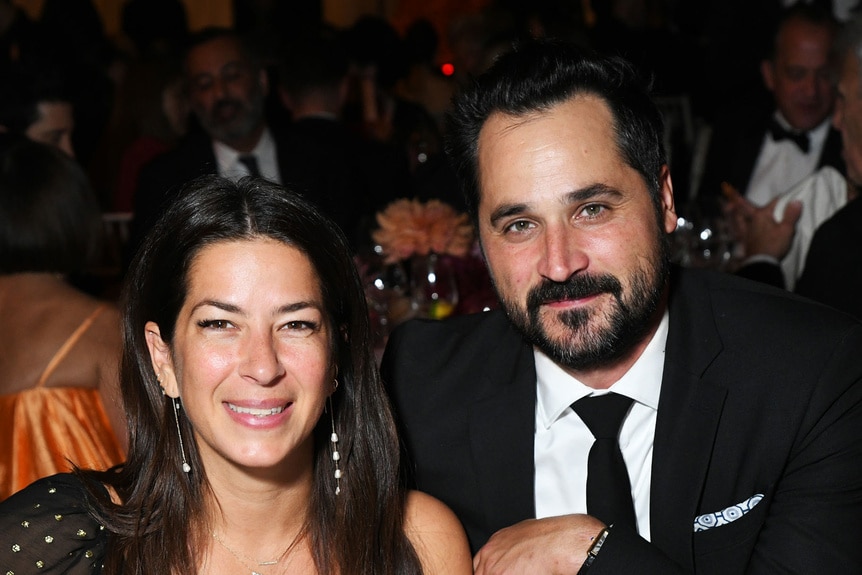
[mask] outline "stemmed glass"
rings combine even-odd
[[[411,272],[411,292],[413,304],[418,316],[436,319],[441,319],[453,314],[459,297],[455,271],[447,257],[432,253],[424,256],[416,256],[412,259]]]

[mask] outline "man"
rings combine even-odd
[[[286,109],[290,111],[292,121],[282,142],[286,152],[286,163],[282,166],[284,179],[291,183],[292,189],[301,193],[314,202],[339,225],[354,245],[359,245],[362,224],[367,224],[372,212],[369,200],[373,179],[369,174],[386,174],[387,170],[369,155],[369,146],[360,137],[349,130],[340,119],[348,90],[348,59],[336,37],[322,33],[318,36],[297,39],[289,44],[280,62],[279,77],[279,94]]]
[[[741,221],[742,237],[754,259],[740,271],[743,275],[784,287],[862,318],[862,298],[857,297],[862,290],[862,268],[859,234],[862,229],[862,202],[858,201],[862,178],[862,82],[859,77],[862,64],[858,55],[862,49],[862,19],[856,18],[846,23],[836,42],[838,70],[837,97],[833,125],[841,132],[847,177],[839,177],[827,166],[805,180],[796,192],[789,192],[781,197],[774,212],[765,208],[757,209],[742,201],[737,202],[735,213]],[[803,201],[802,218],[788,226],[788,218],[779,211],[790,200]],[[780,261],[782,275],[776,265]]]
[[[74,125],[73,107],[64,90],[61,81],[52,71],[44,70],[35,71],[24,65],[16,65],[4,70],[0,83],[0,131],[22,135],[32,140],[54,146],[71,157],[75,156],[72,140]]]
[[[753,203],[760,207],[792,187],[820,167],[827,165],[842,169],[839,135],[828,125],[835,93],[829,78],[829,53],[836,26],[830,11],[819,6],[800,2],[785,10],[779,22],[770,57],[762,63],[761,70],[766,86],[772,94],[775,108],[771,114],[723,119],[717,122],[707,155],[705,169],[699,192],[702,198],[718,197],[723,182],[727,182]]]
[[[382,366],[401,424],[417,487],[445,501],[459,516],[471,540],[477,574],[543,574],[853,572],[862,570],[858,518],[862,510],[862,358],[862,324],[783,292],[723,274],[669,268],[667,244],[676,223],[671,180],[661,146],[661,117],[629,66],[620,61],[588,56],[565,44],[530,44],[500,58],[490,71],[454,101],[449,150],[467,194],[488,266],[505,310],[435,322],[409,322],[391,336]],[[618,433],[599,430],[595,415],[607,402],[626,405]],[[601,494],[611,481],[625,488]]]
[[[268,82],[266,71],[233,30],[218,28],[208,28],[198,33],[191,39],[184,61],[185,75],[191,108],[202,129],[194,131],[172,151],[156,159],[142,171],[134,199],[134,216],[131,245],[136,246],[158,217],[167,199],[183,184],[200,175],[216,174],[235,179],[248,175],[257,175],[281,183],[280,164],[283,160],[278,149],[275,131],[266,123],[265,106]]]

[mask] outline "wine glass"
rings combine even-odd
[[[442,319],[452,314],[458,302],[458,291],[455,272],[448,258],[433,253],[423,256],[415,256],[411,263],[411,294],[414,307],[419,316],[435,319]]]

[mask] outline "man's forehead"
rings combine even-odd
[[[782,27],[776,39],[775,53],[777,59],[786,58],[797,53],[802,46],[820,43],[825,53],[831,44],[833,36],[833,31],[828,25],[799,19],[794,19],[786,22]]]
[[[481,127],[477,141],[477,162],[482,159],[483,143],[486,148],[491,141],[510,136],[517,132],[516,137],[521,137],[526,132],[520,129],[539,122],[550,121],[556,127],[577,132],[582,136],[591,128],[593,134],[604,133],[614,140],[615,120],[614,115],[607,101],[599,95],[588,93],[581,93],[549,106],[517,115],[505,111],[497,110],[488,115]],[[541,137],[547,133],[543,130],[538,133],[534,133],[532,137]]]
[[[220,37],[208,41],[190,49],[186,59],[186,67],[189,75],[193,75],[223,68],[229,65],[242,65],[249,62],[236,39],[229,37]]]

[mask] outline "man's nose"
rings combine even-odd
[[[561,282],[565,281],[574,274],[585,269],[588,265],[589,259],[578,236],[578,232],[570,227],[565,225],[547,227],[543,240],[543,252],[539,272],[544,277],[555,282]]]

